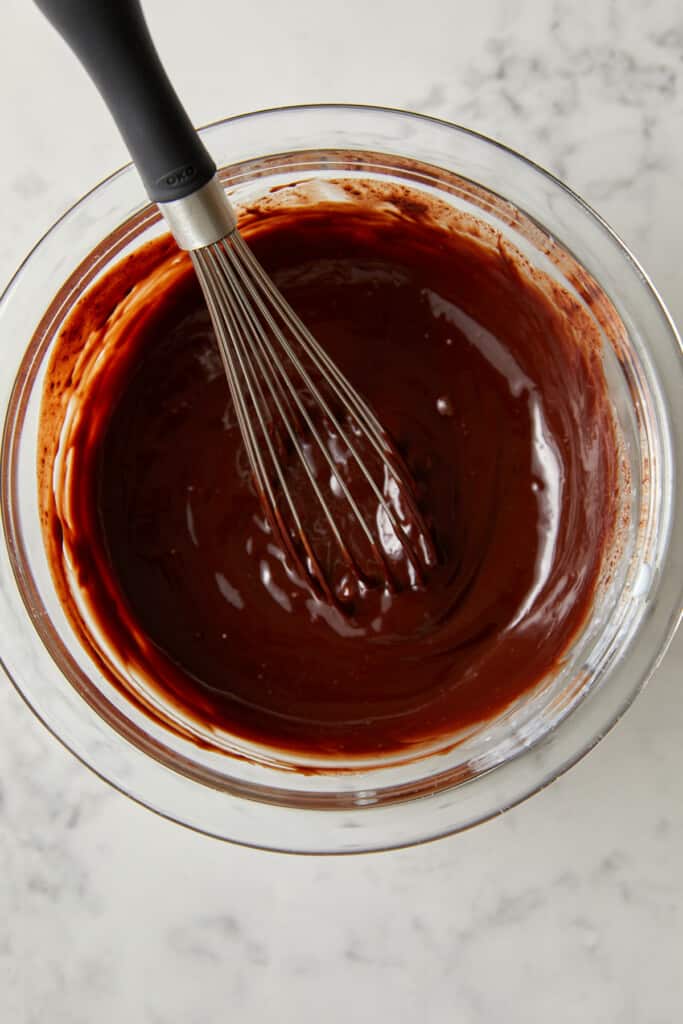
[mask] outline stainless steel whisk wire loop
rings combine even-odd
[[[305,553],[306,569],[329,597],[329,586],[303,525],[273,438],[268,398],[272,401],[345,563],[360,579],[363,575],[340,530],[329,503],[307,459],[296,420],[305,423],[306,435],[314,442],[388,582],[393,583],[392,567],[329,451],[301,395],[302,386],[315,402],[343,443],[400,545],[410,570],[411,584],[418,586],[435,555],[397,454],[393,452],[373,413],[292,310],[236,229],[225,240],[190,253],[206,297],[249,462],[259,491],[266,503],[269,521],[297,563],[301,560],[280,510],[274,480],[280,490]],[[379,458],[385,482],[391,479],[399,489],[420,537],[413,541],[364,461],[351,437],[351,425]],[[306,357],[337,404],[344,409],[349,426],[345,426],[298,353]]]

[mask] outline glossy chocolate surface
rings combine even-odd
[[[109,677],[126,689],[121,666],[131,668],[192,719],[278,748],[323,754],[367,754],[404,749],[490,718],[533,687],[555,667],[588,613],[614,523],[616,475],[615,436],[594,326],[570,295],[528,265],[510,245],[473,217],[444,227],[397,192],[391,205],[321,204],[287,214],[252,216],[244,230],[257,255],[311,331],[369,402],[399,448],[416,482],[418,498],[439,552],[439,563],[420,589],[369,588],[343,609],[318,597],[292,571],[262,518],[207,313],[188,259],[166,238],[150,244],[110,271],[73,314],[53,359],[43,411],[42,500],[47,547],[63,603],[86,644],[93,646],[65,578],[68,561],[87,610],[119,661],[97,658]]]

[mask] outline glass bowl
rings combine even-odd
[[[213,836],[263,848],[313,853],[352,852],[401,846],[461,830],[498,813],[541,788],[585,754],[628,707],[662,656],[680,616],[683,579],[682,505],[683,437],[681,344],[664,306],[634,258],[604,222],[563,184],[518,154],[474,132],[432,119],[388,109],[325,105],[265,111],[221,121],[201,131],[238,208],[276,188],[280,202],[294,184],[329,194],[334,178],[351,176],[404,183],[487,220],[534,264],[563,284],[582,304],[602,332],[604,369],[623,444],[623,475],[630,480],[620,536],[586,622],[552,676],[494,720],[420,751],[420,755],[318,763],[236,740],[223,751],[208,749],[164,728],[136,708],[106,681],[80,644],[58,601],[43,548],[36,492],[37,427],[46,366],[58,329],[81,294],[123,254],[164,230],[157,211],[148,203],[134,168],[126,166],[91,191],[54,225],[20,267],[0,301],[0,384],[4,425],[1,463],[3,536],[0,558],[2,657],[7,673],[37,716],[77,757],[121,791],[167,817]]]

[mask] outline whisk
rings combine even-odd
[[[209,310],[256,491],[271,531],[288,554],[292,573],[306,579],[317,593],[344,603],[366,586],[419,587],[436,560],[434,544],[418,505],[415,484],[399,452],[368,405],[297,316],[241,236],[233,208],[218,177],[214,163],[190,121],[162,67],[137,0],[36,0],[37,4],[79,58],[111,111],[151,199],[156,202],[180,248],[189,252]]]

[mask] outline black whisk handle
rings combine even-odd
[[[35,0],[36,4],[76,54],[97,87],[114,119],[141,176],[148,195],[156,202],[168,202],[190,195],[211,179],[216,171],[214,162],[201,141],[164,70],[148,30],[139,0]]]

